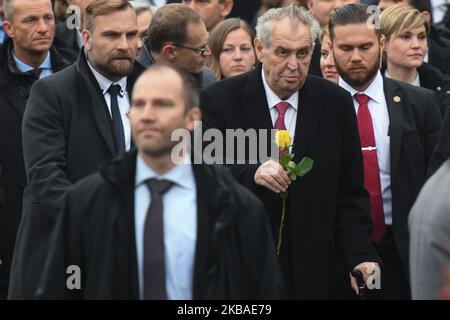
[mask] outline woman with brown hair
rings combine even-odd
[[[216,26],[213,30],[208,41],[211,52],[208,63],[214,74],[217,80],[238,75],[249,71],[254,67],[256,60],[255,50],[253,45],[254,35],[253,31],[245,21],[237,18],[231,18],[223,21]]]

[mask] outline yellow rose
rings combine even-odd
[[[290,135],[288,131],[286,130],[280,130],[276,133],[275,140],[275,141],[280,149],[288,149],[291,145],[292,140]]]

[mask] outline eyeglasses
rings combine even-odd
[[[210,48],[209,47],[208,44],[205,44],[203,47],[199,48],[195,48],[184,46],[179,44],[173,43],[172,45],[176,47],[178,47],[188,49],[195,51],[195,52],[203,57],[205,56],[205,51]]]

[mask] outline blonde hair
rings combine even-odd
[[[123,11],[129,9],[134,10],[131,4],[126,0],[91,0],[86,8],[84,20],[84,28],[92,32],[93,31],[94,23],[93,21],[95,17],[100,16],[107,15],[119,11]]]
[[[324,37],[329,37],[330,39],[330,36],[329,31],[327,26],[322,28],[321,29],[319,37],[321,44],[322,42]]]
[[[404,4],[397,4],[392,6],[391,6],[383,11],[380,16],[381,26],[381,30],[382,34],[386,37],[386,41],[396,37],[399,35],[418,27],[424,26],[426,31],[427,37],[429,33],[429,28],[422,13],[416,9],[408,5]]]

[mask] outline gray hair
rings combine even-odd
[[[263,43],[266,48],[270,47],[272,39],[272,34],[274,27],[274,23],[283,19],[288,16],[293,24],[296,28],[299,22],[308,27],[310,32],[311,46],[312,46],[320,31],[320,26],[318,22],[308,10],[302,7],[292,4],[289,6],[271,9],[258,18],[256,29],[257,36]]]
[[[4,0],[4,20],[10,21],[11,22],[13,20],[15,12],[14,4],[15,0]]]

